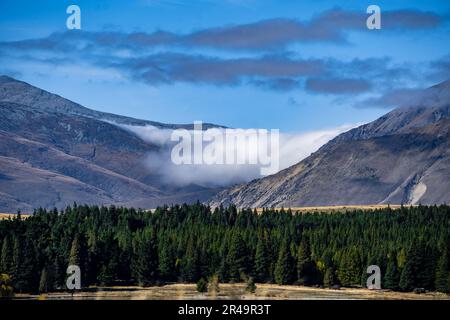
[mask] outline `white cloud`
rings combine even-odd
[[[125,129],[134,133],[140,138],[145,141],[160,146],[164,146],[170,143],[170,138],[172,131],[171,129],[161,129],[154,126],[149,125],[143,126],[137,126],[120,124],[119,126]],[[109,122],[115,124],[115,123],[108,121]]]
[[[148,154],[145,160],[149,171],[158,174],[164,182],[181,186],[192,184],[196,184],[206,186],[224,186],[236,183],[248,182],[253,179],[261,177],[260,172],[261,165],[209,165],[205,164],[197,165],[175,165],[171,160],[171,151],[174,144],[170,139],[172,130],[168,129],[161,129],[150,125],[142,126],[118,125],[121,127],[132,132],[145,141],[156,145],[160,147],[159,151]],[[349,130],[358,125],[354,124],[344,125],[335,128],[299,133],[280,133],[279,152],[280,170],[284,169],[299,162],[317,150],[323,145],[339,134]],[[242,146],[236,146],[237,150],[241,150]],[[221,146],[216,149],[223,149]]]

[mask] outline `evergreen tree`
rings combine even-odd
[[[335,272],[332,267],[328,267],[325,272],[323,281],[324,285],[324,286],[329,288],[336,284],[336,281]]]
[[[435,278],[435,286],[436,290],[442,292],[446,293],[450,293],[450,270],[449,266],[450,248],[450,237],[443,245],[442,252],[438,262],[437,267]]]
[[[44,268],[41,273],[39,285],[39,292],[41,293],[45,293],[49,292],[49,287],[48,274],[46,269]]]
[[[81,282],[83,285],[88,278],[89,271],[88,268],[88,254],[84,236],[77,234],[72,242],[68,259],[68,265],[74,265],[79,267],[81,272]]]
[[[434,249],[432,245],[427,245],[423,239],[419,242],[417,250],[418,250],[416,264],[415,268],[416,280],[416,287],[429,289],[434,290],[434,282],[435,272],[433,272],[436,268],[436,259]]]
[[[1,274],[0,272],[0,299],[5,298],[12,298],[14,294],[14,289],[13,289],[10,276],[6,274]]]
[[[348,287],[354,286],[360,284],[360,276],[362,273],[362,269],[360,265],[360,258],[357,247],[353,246],[353,247],[349,248],[345,251],[341,259],[341,263],[339,267],[338,274],[340,282],[343,286],[350,286]]]
[[[12,282],[22,292],[34,292],[65,288],[66,272],[68,263],[77,264],[82,270],[82,285],[113,284],[119,281],[132,284],[146,284],[179,280],[196,282],[201,278],[206,279],[216,274],[224,281],[240,281],[250,276],[259,281],[273,281],[289,283],[298,279],[303,283],[312,278],[314,283],[321,283],[323,273],[325,285],[338,284],[340,279],[345,286],[359,285],[367,280],[366,265],[377,264],[384,271],[382,286],[410,290],[419,287],[432,290],[436,287],[441,291],[448,291],[449,254],[442,237],[447,236],[450,222],[450,206],[424,206],[396,209],[377,209],[375,214],[359,210],[349,211],[344,214],[325,215],[312,213],[293,214],[290,210],[265,209],[260,214],[245,209],[238,211],[236,207],[215,208],[213,214],[209,207],[199,204],[161,207],[151,212],[124,208],[75,205],[62,211],[40,209],[32,216],[26,219],[0,220],[0,271],[10,274]],[[295,262],[291,255],[295,247],[299,250],[295,254]],[[396,252],[397,256],[387,254],[388,249]],[[314,267],[310,273],[309,262]]]
[[[99,256],[100,254],[98,246],[97,241],[94,237],[88,251],[87,258],[89,268],[87,270],[86,275],[86,279],[87,283],[92,284],[97,284],[97,279],[101,268],[100,264],[100,260]]]
[[[256,281],[261,282],[267,282],[270,278],[269,274],[270,262],[270,254],[267,245],[266,241],[263,237],[259,237],[256,249],[255,262],[255,277]]]
[[[134,245],[134,249],[135,253],[133,259],[133,267],[134,275],[136,279],[140,285],[145,286],[149,285],[153,283],[157,280],[158,259],[157,248],[156,236],[153,230],[149,235],[148,232],[144,233],[137,234]]]
[[[416,287],[417,281],[417,272],[420,267],[420,254],[419,249],[415,241],[414,241],[407,252],[404,267],[401,273],[400,279],[399,286],[402,291],[412,291]]]
[[[73,265],[80,266],[81,259],[80,254],[80,246],[79,239],[78,235],[77,235],[72,242],[71,246],[70,255],[68,261],[69,265]]]
[[[13,256],[13,266],[12,279],[14,288],[19,292],[35,292],[37,288],[36,284],[34,281],[36,277],[34,270],[35,265],[33,247],[32,243],[20,237],[15,237],[14,241]]]
[[[386,288],[387,289],[396,290],[399,288],[400,276],[399,269],[398,271],[396,259],[394,255],[391,255],[389,258],[386,273],[384,277],[384,281],[382,283],[382,287]]]
[[[293,271],[293,265],[292,258],[289,246],[287,241],[285,240],[281,246],[278,258],[276,263],[274,272],[275,278],[276,283],[282,285],[289,284],[294,280],[292,275]]]
[[[298,250],[297,259],[297,277],[300,284],[310,285],[315,283],[315,266],[311,258],[311,253],[310,246],[309,242],[307,238],[303,238],[301,242]]]
[[[253,277],[249,277],[247,281],[246,290],[246,292],[251,293],[255,293],[256,289],[256,285],[254,280]]]
[[[111,258],[107,263],[102,266],[100,272],[98,276],[98,280],[102,286],[103,285],[108,286],[113,284],[117,278],[117,272],[118,266],[117,259]],[[144,284],[145,286],[145,282],[141,282]]]
[[[13,246],[9,236],[6,236],[3,241],[0,260],[1,262],[1,268],[0,273],[7,274],[11,276],[13,272]]]
[[[182,277],[184,281],[189,282],[196,282],[200,279],[199,260],[199,254],[196,246],[195,246],[193,237],[190,237],[185,256],[182,263]]]
[[[239,233],[235,233],[233,237],[227,259],[227,262],[229,270],[229,276],[231,281],[240,281],[244,276],[248,274],[248,255],[245,243]]]
[[[175,257],[170,244],[167,238],[162,242],[159,251],[159,274],[162,280],[166,281],[170,281],[174,279],[176,275],[175,272]]]
[[[399,283],[399,288],[403,291],[411,291],[414,289],[415,285],[415,276],[414,269],[412,263],[407,262],[401,273],[401,275]]]
[[[208,291],[208,284],[204,278],[200,278],[196,285],[197,289],[198,292],[203,293],[204,293]]]
[[[223,282],[225,282],[229,281],[229,276],[228,257],[227,255],[228,251],[225,243],[221,251],[222,251],[220,257],[220,263],[218,271],[218,275],[219,279]]]
[[[15,237],[14,239],[13,258],[12,279],[13,284],[17,291],[21,292],[25,289],[27,284],[25,283],[23,275],[24,260],[24,256],[23,241],[19,237]]]

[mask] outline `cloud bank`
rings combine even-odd
[[[414,66],[397,66],[388,59],[355,59],[351,61],[338,61],[334,59],[309,59],[289,51],[293,45],[312,42],[348,45],[349,32],[368,32],[365,22],[367,16],[364,12],[344,10],[336,8],[313,16],[308,20],[278,18],[243,24],[207,28],[186,33],[176,33],[164,30],[149,32],[107,32],[71,31],[53,34],[43,38],[4,42],[0,42],[0,53],[5,63],[9,59],[55,66],[80,64],[117,72],[123,76],[154,86],[178,83],[203,84],[218,86],[228,86],[251,85],[263,89],[278,91],[305,90],[309,92],[339,95],[362,94],[383,83],[386,87],[394,81],[400,82],[413,74]],[[449,18],[435,13],[416,10],[383,11],[383,32],[426,30],[444,25]],[[448,62],[443,61],[433,66],[439,74],[448,69]]]
[[[148,154],[145,162],[150,172],[159,175],[162,181],[168,184],[183,186],[193,184],[212,187],[217,186],[226,186],[232,184],[246,182],[261,177],[260,172],[261,165],[209,165],[205,164],[197,165],[175,165],[171,160],[171,153],[174,143],[169,139],[173,130],[167,129],[161,129],[151,126],[141,126],[119,125],[120,127],[133,133],[145,141],[156,145],[160,147],[159,151]],[[280,166],[280,170],[284,169],[297,163],[308,156],[337,135],[351,129],[357,125],[344,125],[339,127],[302,133],[280,133],[280,147],[279,152]],[[236,149],[230,151],[237,152],[246,146],[242,145],[235,145]]]
[[[20,48],[36,48],[57,50],[61,51],[70,48],[80,47],[73,43],[77,40],[83,40],[86,47],[105,47],[140,51],[158,47],[209,48],[224,50],[238,50],[257,51],[283,49],[292,44],[308,42],[328,42],[342,44],[347,44],[347,32],[354,31],[368,32],[366,25],[367,14],[361,11],[351,11],[335,8],[316,15],[309,20],[305,21],[293,19],[279,18],[258,21],[244,24],[207,28],[183,34],[160,30],[151,33],[141,32],[126,33],[118,32],[72,32],[56,33],[46,38],[13,42],[8,44]],[[430,12],[415,10],[395,10],[393,11],[383,11],[382,21],[384,30],[388,32],[422,30],[438,27],[449,18]]]

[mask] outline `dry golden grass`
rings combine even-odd
[[[4,213],[0,213],[0,220],[4,219],[13,218],[17,216],[17,214]],[[31,216],[27,214],[21,214],[21,216],[24,220],[25,219],[29,217]]]
[[[388,208],[389,207],[393,209],[397,209],[401,207],[401,205],[390,205],[379,204],[375,205],[347,205],[325,206],[303,207],[291,207],[292,212],[345,212],[355,210],[361,210],[366,211],[379,209]],[[263,211],[263,208],[256,208],[257,212],[259,213]],[[276,210],[281,210],[281,208],[273,208]],[[289,208],[283,208],[286,210]],[[404,206],[407,207],[409,206]]]
[[[246,285],[242,283],[236,284],[219,284],[219,292],[213,293],[197,293],[195,284],[172,284],[163,286],[143,288],[141,287],[118,287],[90,288],[96,290],[75,293],[73,296],[69,293],[52,293],[38,296],[26,295],[21,294],[15,297],[25,299],[66,300],[64,299],[85,300],[201,300],[226,300],[230,299],[249,300],[302,300],[306,299],[327,300],[434,300],[449,300],[450,296],[438,293],[426,293],[422,294],[408,293],[402,293],[383,290],[376,291],[364,289],[343,288],[339,290],[324,289],[300,286],[282,286],[270,284],[257,284],[257,288],[254,294],[246,293],[245,290]]]

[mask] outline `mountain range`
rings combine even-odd
[[[321,147],[318,151],[296,164],[271,176],[234,186],[223,191],[208,201],[211,206],[234,204],[240,207],[288,207],[371,204],[435,204],[450,203],[450,80],[415,94],[401,106],[372,122],[353,129],[340,135]]]
[[[273,175],[225,188],[211,187],[193,184],[178,186],[163,181],[157,171],[150,169],[144,160],[149,153],[160,152],[161,145],[144,140],[126,127],[131,126],[151,126],[161,129],[192,128],[191,124],[179,125],[143,120],[92,110],[59,96],[6,76],[0,76],[0,212],[31,212],[37,207],[62,208],[75,202],[80,203],[154,208],[158,205],[201,201],[213,206],[234,204],[239,207],[286,207],[373,204],[431,204],[450,203],[450,80],[422,91],[419,95],[413,95],[410,101],[372,122],[358,127],[339,135],[302,161]],[[221,126],[211,124],[203,124],[204,129]]]
[[[160,146],[144,141],[133,133],[119,125],[145,126],[149,125],[159,128],[173,129],[178,128],[192,128],[192,125],[174,125],[136,119],[92,110],[21,81],[5,76],[0,76],[0,212],[31,212],[37,207],[53,208],[62,208],[74,202],[92,204],[111,204],[153,209],[157,205],[205,200],[217,192],[217,189],[194,185],[187,185],[182,188],[163,183],[157,172],[152,172],[143,160],[148,152],[158,152]],[[204,124],[204,128],[212,127],[212,124]]]

